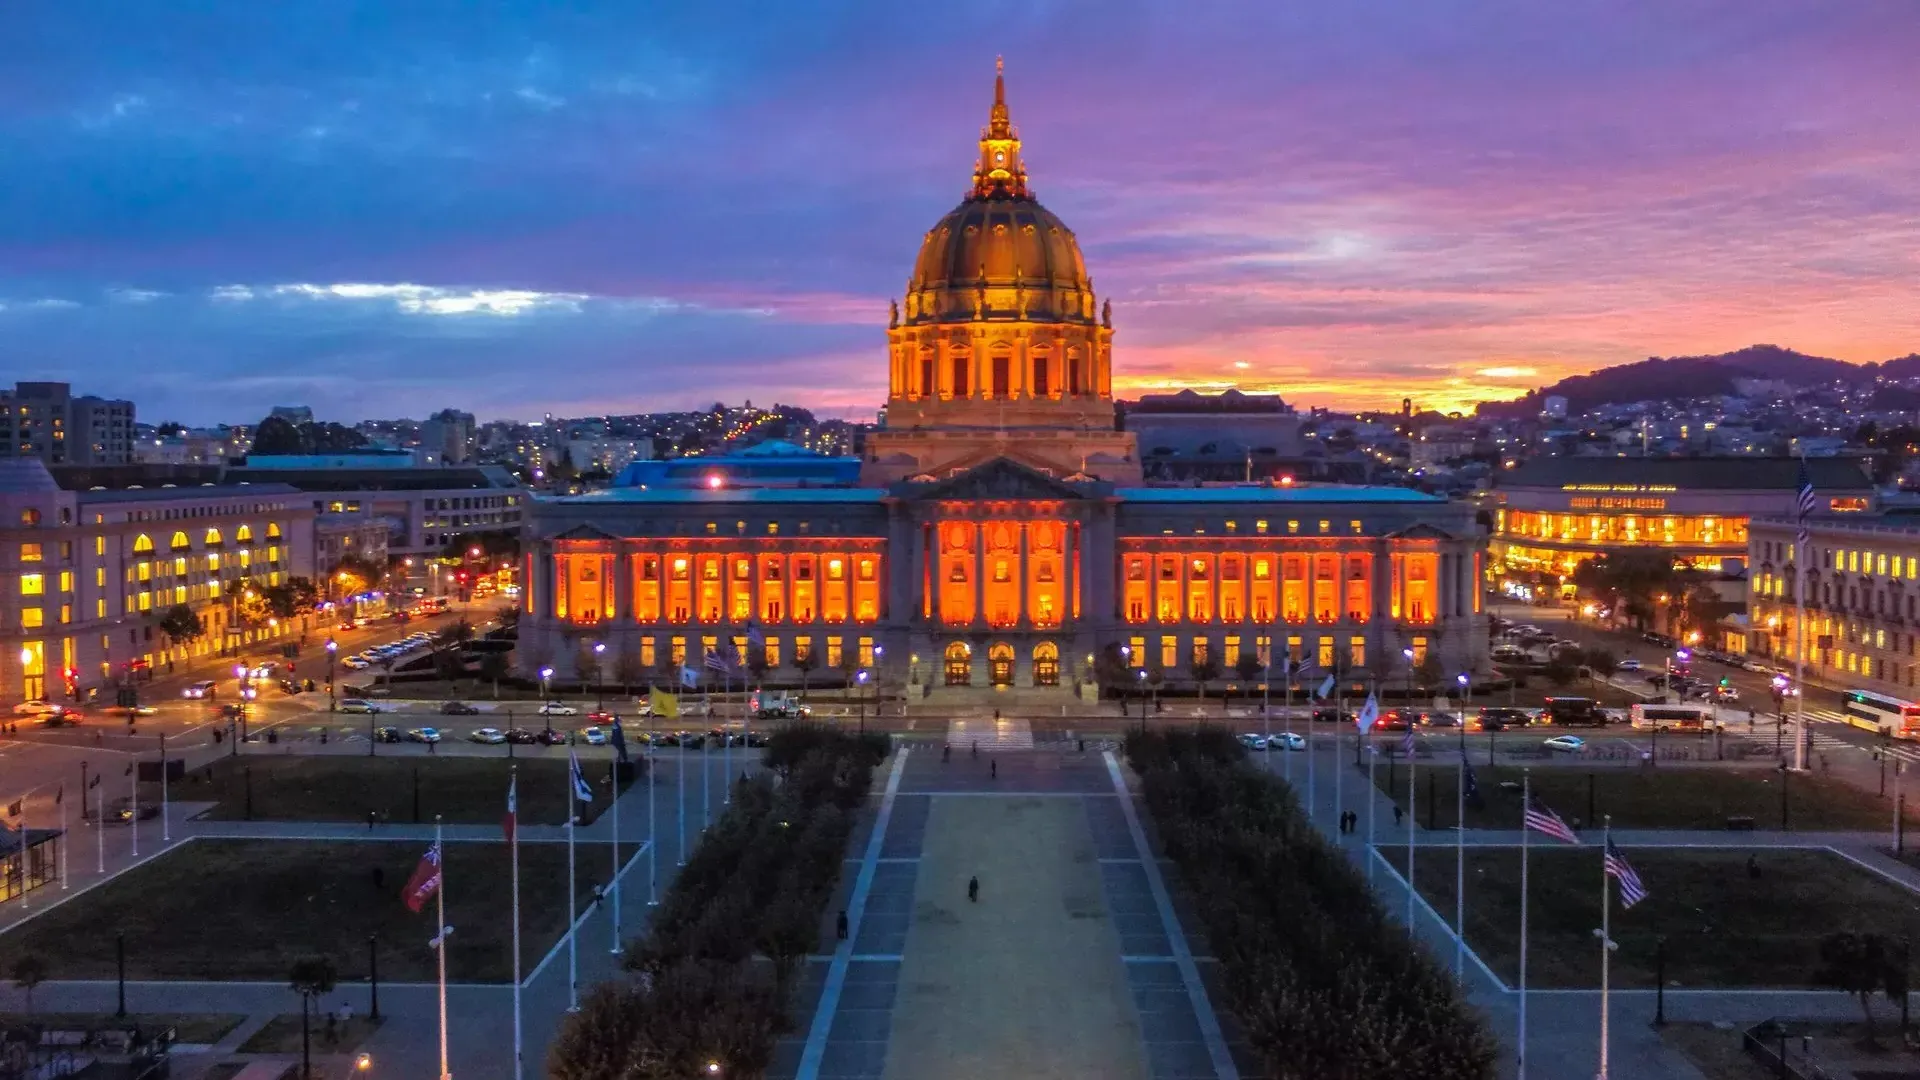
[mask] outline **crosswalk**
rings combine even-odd
[[[1843,714],[1833,710],[1809,709],[1805,714],[1808,721],[1809,748],[1814,754],[1871,753],[1874,747],[1843,739],[1831,732],[1835,726],[1846,727],[1850,726]],[[1886,751],[1891,758],[1910,764],[1920,761],[1920,748],[1908,743],[1894,741],[1887,744]]]
[[[1012,750],[1030,750],[1034,748],[1034,738],[1030,722],[1022,719],[965,718],[951,720],[948,727],[946,745],[957,749]]]

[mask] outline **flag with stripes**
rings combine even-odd
[[[1477,778],[1464,750],[1461,753],[1463,772],[1462,776],[1463,796],[1468,803],[1478,807],[1481,801],[1481,796],[1477,782]]]
[[[1402,753],[1410,759],[1415,755],[1416,735],[1414,717],[1411,713],[1407,713],[1405,717],[1407,724],[1407,731],[1402,741]]]
[[[1613,842],[1608,839],[1603,860],[1605,873],[1618,880],[1620,897],[1624,908],[1630,908],[1647,897],[1648,893],[1637,874]]]
[[[749,620],[746,627],[746,636],[750,644],[757,647],[765,644],[765,636],[756,621]]]
[[[576,754],[570,751],[569,778],[574,798],[579,801],[589,803],[593,801],[593,791],[583,774]]]
[[[1523,817],[1523,828],[1539,831],[1569,844],[1580,844],[1579,839],[1570,827],[1554,812],[1535,796],[1526,808]]]
[[[1795,502],[1798,527],[1797,538],[1799,545],[1805,546],[1809,538],[1808,521],[1817,504],[1817,498],[1805,457],[1799,459],[1796,487],[1796,498]]]
[[[729,664],[722,652],[717,650],[708,652],[705,657],[705,665],[708,669],[724,673],[730,673],[731,669]]]

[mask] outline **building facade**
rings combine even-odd
[[[1796,600],[1798,569],[1794,545],[1799,523],[1785,517],[1755,520],[1750,527],[1749,653],[1770,657],[1789,667],[1803,654],[1807,678],[1833,686],[1879,691],[1912,700],[1920,693],[1920,549],[1920,524],[1890,517],[1810,522],[1803,625]]]
[[[76,695],[191,657],[258,647],[298,634],[298,625],[248,621],[238,605],[250,586],[275,586],[313,574],[313,511],[308,499],[290,486],[247,485],[76,491],[63,489],[37,459],[0,461],[0,702]],[[191,642],[174,643],[159,624],[175,605],[184,605],[201,619],[205,631]]]
[[[1723,457],[1707,458],[1542,457],[1497,474],[1490,504],[1493,523],[1489,568],[1495,576],[1533,572],[1568,576],[1582,561],[1613,552],[1660,550],[1692,569],[1719,572],[1730,562],[1746,560],[1750,545],[1749,524],[1754,518],[1792,513],[1802,462],[1788,458]],[[1821,501],[1821,516],[1871,515],[1877,504],[1870,478],[1857,463],[1838,459],[1810,459],[1804,462]]]
[[[53,382],[19,382],[12,391],[0,391],[0,457],[34,457],[49,465],[106,465],[130,463],[134,460],[134,406],[130,401],[104,399],[91,396],[73,397],[69,384]]]
[[[1483,669],[1488,638],[1478,590],[1485,544],[1471,508],[1406,489],[1254,483],[1146,485],[1132,433],[1116,430],[1111,389],[1112,312],[1095,296],[1074,235],[1032,197],[1005,99],[1000,78],[969,194],[925,236],[911,281],[887,331],[890,385],[884,421],[859,458],[827,458],[790,447],[635,467],[613,489],[535,501],[530,513],[517,663],[522,672],[672,681],[680,665],[737,657],[768,682],[840,679],[858,671],[912,695],[955,688],[1058,687],[1063,695],[1091,680],[1098,656],[1122,651],[1126,665],[1177,684],[1209,671],[1228,679],[1243,656],[1276,664],[1284,657],[1361,682],[1405,674],[1404,649],[1456,671]]]
[[[227,482],[286,484],[309,494],[314,511],[331,514],[371,515],[388,528],[387,552],[394,557],[437,556],[451,543],[491,536],[507,539],[519,537],[526,494],[517,479],[501,466],[414,467],[409,454],[328,456],[295,455],[250,457],[245,467],[225,470]]]

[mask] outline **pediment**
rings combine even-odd
[[[1095,494],[1086,486],[1067,483],[1002,455],[930,484],[906,483],[899,493],[902,497],[917,500],[1048,500],[1083,499]]]
[[[1386,537],[1390,539],[1421,540],[1431,540],[1444,541],[1458,539],[1454,535],[1427,522],[1417,522],[1404,528],[1387,533]]]
[[[616,541],[622,539],[619,535],[609,532],[590,523],[581,523],[560,532],[548,535],[545,539],[552,541]]]

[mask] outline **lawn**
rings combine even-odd
[[[1884,933],[1896,940],[1920,931],[1920,896],[1873,874],[1831,852],[1814,849],[1625,848],[1624,852],[1649,892],[1646,900],[1627,911],[1615,900],[1610,930],[1620,947],[1613,957],[1611,976],[1615,987],[1651,989],[1655,984],[1656,940],[1665,936],[1668,986],[1691,988],[1808,988],[1822,934],[1842,930]],[[1547,841],[1531,851],[1529,986],[1597,989],[1600,958],[1593,933],[1601,923],[1601,850],[1596,843],[1573,849]],[[1517,981],[1519,925],[1519,848],[1466,848],[1467,944],[1511,986]],[[1437,845],[1416,851],[1416,875],[1422,895],[1450,923],[1455,906],[1455,849]],[[1405,847],[1383,849],[1397,868],[1405,868]],[[1751,878],[1745,864],[1751,853],[1760,874]]]
[[[72,899],[4,935],[0,947],[7,955],[34,953],[47,959],[50,979],[111,979],[116,971],[114,929],[125,933],[129,978],[284,981],[294,960],[314,954],[332,957],[343,985],[368,976],[368,936],[377,936],[381,979],[430,982],[435,976],[433,909],[414,915],[399,898],[404,885],[425,849],[423,843],[248,840],[196,840]],[[455,982],[501,982],[511,978],[508,847],[498,842],[455,842],[445,845],[446,923],[457,927],[448,956],[448,977]],[[566,927],[565,843],[521,843],[522,964],[530,972]],[[576,877],[580,909],[592,901],[592,885],[611,879],[610,845],[578,844]],[[623,888],[646,888],[644,864],[628,875]],[[629,859],[635,845],[621,844]]]
[[[1615,828],[1725,829],[1728,816],[1749,815],[1757,828],[1779,830],[1781,821],[1780,772],[1772,769],[1665,766],[1651,768],[1544,766],[1530,769],[1533,794],[1568,822],[1595,827],[1601,815],[1611,815]],[[1788,779],[1788,822],[1795,831],[1862,831],[1890,829],[1891,804],[1873,795],[1836,780],[1796,773]],[[1474,764],[1473,770],[1484,805],[1466,808],[1468,828],[1518,829],[1521,817],[1521,767]],[[1416,765],[1416,810],[1424,826],[1431,815],[1441,830],[1455,825],[1457,766],[1443,758],[1441,763]],[[1390,770],[1383,758],[1373,769],[1375,785],[1404,806],[1407,798],[1407,770],[1403,763]]]
[[[371,810],[391,821],[431,823],[437,813],[448,823],[498,823],[504,815],[509,768],[517,765],[520,821],[527,825],[564,823],[568,804],[567,761],[552,758],[518,759],[464,757],[369,757],[326,755],[277,755],[269,757],[222,757],[190,773],[170,791],[174,801],[217,803],[203,816],[210,820],[364,821]],[[598,761],[581,763],[595,790],[595,800],[586,809],[584,820],[591,821],[608,805],[608,768],[603,753]]]

